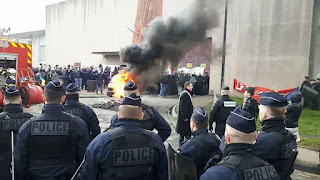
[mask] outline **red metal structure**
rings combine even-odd
[[[38,85],[35,79],[34,73],[32,71],[32,47],[30,41],[13,39],[6,37],[0,37],[0,66],[4,70],[11,68],[16,69],[16,87],[20,90],[22,97],[23,105],[28,106],[35,104],[43,103],[42,97],[43,91],[42,87]],[[3,105],[3,86],[0,91],[0,109]]]

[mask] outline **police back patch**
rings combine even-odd
[[[258,180],[273,179],[277,179],[278,175],[276,171],[272,165],[268,166],[266,166],[250,169],[245,170],[244,173],[245,180]]]
[[[237,104],[235,103],[237,102],[229,101],[224,101],[224,107],[236,107]]]
[[[152,148],[140,148],[136,149],[131,149],[119,150],[115,150],[111,153],[113,153],[112,158],[113,156],[113,166],[120,166],[137,165],[148,164],[153,163],[154,155],[154,149]]]
[[[283,145],[282,148],[281,160],[282,159],[288,159],[292,153],[294,151],[292,150],[296,148],[296,142],[294,141]]]
[[[32,122],[31,125],[31,135],[68,135],[69,131],[69,122],[53,122],[42,121],[38,122]]]
[[[3,121],[3,125],[2,123],[3,130],[13,131],[14,130],[19,130],[19,129],[22,125],[24,123],[30,119],[6,119],[4,120]]]
[[[78,117],[83,118],[83,110],[81,109],[71,109],[69,110],[65,110],[65,112],[66,112],[73,115]]]

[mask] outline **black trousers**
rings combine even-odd
[[[225,123],[216,123],[215,132],[220,138],[224,135],[225,131],[226,125]]]

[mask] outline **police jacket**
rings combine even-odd
[[[252,151],[253,145],[248,144],[244,144],[238,143],[240,144],[230,144],[226,146],[226,150],[227,156],[222,159],[217,165],[210,168],[201,176],[200,180],[210,180],[214,179],[225,180],[255,180],[259,179],[270,180],[277,180],[279,179],[278,175],[273,166],[255,156],[255,155]]]
[[[245,98],[244,101],[243,106],[242,104],[243,109],[250,113],[256,120],[259,112],[257,99],[256,101],[254,98],[250,97],[249,98]]]
[[[320,82],[317,82],[313,84],[312,87],[314,90],[318,92],[318,96],[320,96]]]
[[[79,117],[84,120],[88,128],[91,139],[94,139],[99,133],[100,135],[101,130],[99,126],[99,122],[97,117],[94,111],[89,107],[83,104],[78,101],[78,95],[67,95],[66,100],[64,105],[64,109],[66,112],[78,117]]]
[[[285,124],[287,128],[294,128],[298,127],[298,121],[302,111],[303,107],[301,103],[301,95],[298,97],[294,96],[296,95],[294,93],[291,98],[291,103],[286,106],[286,113],[284,117],[285,119]]]
[[[159,135],[163,142],[170,136],[171,132],[171,128],[169,124],[167,122],[154,107],[146,106],[148,105],[143,104],[142,107],[142,111],[143,109],[144,116],[142,121],[138,121],[141,123],[141,127],[147,130],[149,130],[151,131],[155,129],[158,131],[158,135]],[[118,122],[118,114],[116,114],[112,117],[111,122],[109,129],[116,127]]]
[[[225,124],[227,119],[230,114],[231,111],[234,110],[237,105],[238,104],[227,95],[223,95],[225,96],[222,96],[213,104],[211,109],[210,112],[209,124],[212,125],[213,123],[213,122]]]
[[[198,179],[203,172],[204,172],[204,168],[209,159],[215,154],[220,153],[219,147],[220,141],[220,140],[216,134],[212,133],[208,133],[208,129],[199,129],[201,130],[197,130],[192,133],[193,137],[185,143],[179,148],[180,152],[180,154],[187,157],[192,160],[196,163],[197,169]]]
[[[281,171],[283,167],[290,166],[284,161],[289,158],[293,151],[293,149],[297,149],[297,144],[294,135],[285,129],[284,118],[280,117],[270,119],[262,121],[262,132],[258,134],[257,140],[254,146],[254,151],[257,156],[273,165],[277,171],[281,178],[281,174],[285,172]]]
[[[41,115],[33,118],[26,122],[22,125],[17,136],[16,145],[14,151],[16,167],[16,173],[15,175],[17,180],[24,179],[28,176],[34,178],[44,178],[42,177],[50,178],[59,177],[67,179],[71,177],[82,160],[87,146],[89,142],[89,137],[87,127],[84,121],[79,118],[64,112],[61,104],[46,104]]]
[[[80,170],[79,179],[115,179],[113,180],[121,179],[125,180],[126,179],[157,179],[161,180],[168,179],[168,168],[166,152],[164,145],[160,137],[156,134],[150,131],[142,129],[138,120],[130,119],[119,119],[115,129],[111,129],[97,136],[89,145],[86,151],[85,157],[85,161]]]
[[[20,104],[9,104],[4,106],[4,112],[0,113],[0,168],[0,177],[4,179],[11,179],[10,167],[12,159],[11,158],[12,151],[11,150],[11,131],[15,132],[14,133],[14,141],[16,138],[16,136],[21,125],[32,117],[32,115],[27,113],[23,113],[23,110]]]

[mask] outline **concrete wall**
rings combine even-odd
[[[310,68],[309,73],[310,77],[315,78],[320,78],[320,0],[315,0],[314,10],[313,21],[313,26],[312,37],[310,53]]]
[[[32,43],[32,65],[35,66],[39,65],[41,63],[45,63],[45,30],[41,30],[37,31],[34,31],[22,33],[19,33],[10,35],[10,37],[16,38],[19,39],[30,39]]]
[[[265,1],[249,0],[229,0],[227,31],[227,46],[225,70],[225,84],[233,87],[233,78],[236,78],[246,84],[253,86],[261,86],[275,90],[299,86],[304,76],[308,71],[313,9],[313,0],[269,0]],[[214,66],[219,66],[219,62],[213,61]]]
[[[58,64],[62,65],[73,64],[73,62],[80,62],[85,66],[103,64],[107,64],[107,63],[102,55],[91,54],[93,52],[118,51],[122,47],[130,43],[132,38],[132,33],[126,27],[133,29],[136,12],[136,1],[124,0],[69,0],[56,4],[50,5],[46,7],[46,58],[47,64]]]

